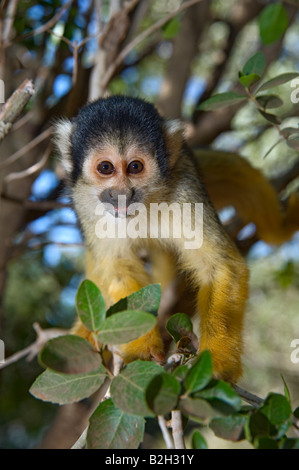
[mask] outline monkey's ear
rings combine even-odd
[[[64,168],[69,175],[73,169],[73,165],[70,152],[71,148],[71,134],[73,130],[73,126],[70,120],[64,119],[59,121],[55,124],[54,137],[54,142],[59,150],[60,156],[60,160]]]
[[[165,121],[165,133],[166,145],[169,152],[170,158],[169,163],[172,168],[177,160],[180,154],[181,149],[184,141],[183,132],[184,130],[183,125],[180,120],[174,119],[176,120],[169,120]]]

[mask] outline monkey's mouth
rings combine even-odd
[[[106,206],[105,209],[104,214],[108,214],[111,216],[112,216],[117,219],[118,218],[126,218],[131,216],[131,213],[129,207],[125,206],[114,206],[110,204],[107,208]]]
[[[130,213],[128,212],[129,208],[125,206],[126,207],[115,206],[117,207],[113,207],[113,214],[115,218],[125,218],[130,216]]]
[[[116,204],[116,205],[109,203],[100,203],[100,209],[98,213],[100,215],[108,215],[116,219],[125,218],[130,218],[135,217],[142,213],[146,212],[146,207],[142,204],[133,202],[129,204]]]

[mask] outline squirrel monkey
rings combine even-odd
[[[159,261],[174,260],[179,272],[186,273],[196,292],[196,308],[200,316],[200,350],[209,349],[213,357],[215,376],[235,382],[241,374],[242,334],[243,320],[248,291],[248,272],[245,262],[222,226],[208,195],[195,157],[185,144],[180,123],[164,120],[153,105],[140,99],[121,96],[113,96],[98,100],[82,108],[76,118],[59,122],[56,127],[56,140],[68,178],[71,195],[85,238],[87,251],[86,266],[86,277],[96,283],[103,293],[107,307],[153,281],[152,275],[139,255],[141,249],[146,249],[153,264],[155,275],[161,274],[160,284],[165,285],[165,265],[159,271]],[[107,217],[114,220],[115,225],[133,223],[135,212],[130,212],[129,207],[146,208],[141,225],[147,232],[146,236],[103,238],[98,228],[100,203],[105,205]],[[162,341],[157,327],[144,336],[120,347],[120,351],[126,363],[139,358],[148,360],[153,358],[162,362],[164,355]],[[151,219],[151,209],[163,203],[166,208],[175,204],[182,209],[188,204],[193,228],[200,216],[196,209],[198,205],[203,204],[202,231],[202,243],[190,248],[186,228],[187,222],[170,211],[165,215],[162,210],[155,228]],[[210,185],[213,192],[215,179],[225,177],[218,157],[216,161],[214,179],[212,174]],[[89,339],[89,333],[79,321],[75,326],[73,332]],[[160,230],[163,222],[173,225],[167,236],[162,236]],[[246,180],[250,178],[251,167],[246,162],[243,176]],[[213,194],[216,202],[227,202],[228,198],[220,192],[220,200]],[[237,168],[234,177],[241,189],[243,184],[238,178]],[[207,158],[203,163],[203,173],[208,172]],[[148,234],[152,227],[158,236],[153,237]],[[240,165],[238,156],[232,167]],[[164,257],[163,252],[173,255]],[[178,237],[177,229],[182,229]],[[239,195],[235,189],[237,200]]]

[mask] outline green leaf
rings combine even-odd
[[[278,96],[274,95],[262,95],[257,97],[256,98],[256,99],[260,105],[261,106],[265,109],[271,109],[279,107],[284,104],[283,103],[283,102]]]
[[[171,375],[165,372],[160,374],[153,377],[146,389],[146,400],[149,407],[156,415],[164,415],[175,409],[181,388],[179,381]]]
[[[260,75],[254,74],[249,74],[247,75],[240,75],[239,78],[240,83],[245,87],[248,88],[254,83],[256,83],[261,78]]]
[[[207,111],[209,111],[221,108],[226,106],[230,106],[239,103],[248,99],[246,95],[239,95],[235,92],[231,91],[232,92],[227,92],[219,94],[217,94],[204,101],[204,102],[199,105],[197,109]]]
[[[185,378],[189,370],[189,366],[186,364],[182,364],[177,367],[176,367],[172,373],[173,376],[180,381],[183,381]]]
[[[104,344],[121,344],[129,342],[145,334],[155,326],[156,322],[156,318],[151,314],[145,312],[134,310],[129,310],[120,312],[113,315],[108,318],[101,324],[101,328],[98,334],[98,340]]]
[[[244,426],[247,420],[247,416],[239,413],[238,413],[223,417],[214,417],[209,426],[214,432],[217,437],[218,437],[236,442],[244,439]]]
[[[195,429],[192,435],[191,441],[191,445],[192,449],[206,449],[208,448],[207,443],[205,439],[202,435],[199,430]]]
[[[275,87],[288,82],[299,76],[298,72],[290,72],[288,73],[284,73],[273,78],[266,82],[261,85],[257,91],[261,91],[266,90],[270,88]]]
[[[209,387],[196,393],[195,396],[197,398],[201,398],[206,400],[210,403],[212,407],[224,414],[229,414],[234,411],[238,411],[241,407],[241,399],[238,394],[234,391],[230,385],[226,382],[220,380],[218,381],[211,381]]]
[[[242,72],[245,76],[255,75],[259,77],[264,73],[266,63],[264,54],[260,51],[259,51],[251,57],[249,59],[244,66]]]
[[[76,298],[76,302],[77,312],[82,322],[86,327],[90,331],[96,332],[100,327],[101,323],[104,321],[106,309],[104,299],[101,292],[95,284],[91,280],[85,279],[81,284],[77,292]]]
[[[278,425],[283,424],[290,419],[292,411],[288,400],[285,396],[278,394],[274,393],[270,393],[260,408],[260,412],[263,413],[274,426]]]
[[[281,120],[278,116],[268,113],[264,112],[260,110],[259,109],[260,114],[267,120],[272,123],[277,124],[281,124]]]
[[[254,411],[249,418],[245,428],[246,437],[253,442],[256,437],[271,437],[278,439],[283,437],[291,425],[291,407],[286,397],[280,394],[270,393],[258,410]]]
[[[281,131],[284,135],[286,137],[290,137],[288,136],[299,134],[299,128],[287,127],[282,129],[281,130]]]
[[[283,138],[281,138],[277,140],[270,148],[263,157],[265,159],[278,144],[285,141],[285,139]]]
[[[276,435],[276,427],[271,424],[266,415],[263,414],[260,410],[256,410],[250,415],[249,415],[246,423],[244,428],[246,439],[253,442],[256,437],[271,437]]]
[[[201,398],[182,397],[179,403],[179,407],[183,414],[187,417],[191,417],[193,420],[206,423],[216,414],[213,409],[206,400],[200,399]]]
[[[290,405],[291,407],[291,401],[289,389],[286,382],[284,378],[281,373],[281,377],[284,385],[284,389],[285,397]]]
[[[278,449],[278,444],[276,440],[269,437],[259,436],[254,439],[253,444],[256,449]]]
[[[172,315],[168,321],[166,325],[166,329],[176,343],[183,337],[188,335],[189,333],[193,331],[193,327],[192,323],[190,319],[186,314],[182,313],[177,313],[173,315]]]
[[[169,40],[176,36],[179,33],[181,26],[180,20],[176,17],[174,17],[174,18],[167,22],[162,28],[164,39]]]
[[[111,399],[107,399],[99,405],[90,418],[90,422],[87,434],[87,449],[137,449],[140,443],[143,439],[144,431],[144,419],[138,416],[129,415],[120,410],[116,407]]]
[[[259,26],[260,36],[264,44],[267,45],[272,43],[281,38],[288,26],[288,17],[287,12],[284,6],[280,3],[275,3],[267,6],[263,9],[259,16],[258,21]]]
[[[101,363],[101,357],[99,353],[94,350],[92,346],[87,340],[75,335],[66,335],[54,338],[47,342],[40,354],[39,359],[43,365],[57,372],[68,374],[82,374],[97,370]]]
[[[275,280],[284,288],[288,287],[293,284],[294,281],[296,276],[296,270],[295,265],[293,261],[287,261],[279,270],[274,272]]]
[[[151,284],[147,286],[142,288],[136,292],[123,299],[121,299],[115,304],[109,308],[106,314],[107,318],[113,314],[126,310],[137,310],[147,312],[157,316],[161,298],[161,284]]]
[[[147,404],[146,397],[146,388],[153,378],[163,372],[163,368],[154,362],[137,360],[127,365],[114,379],[113,379],[110,390],[112,398],[116,406],[125,412],[143,416],[154,416]]]
[[[297,150],[299,150],[299,135],[291,135],[286,142],[288,146]]]
[[[188,372],[186,377],[184,381],[184,385],[188,393],[191,394],[201,390],[209,383],[212,377],[213,372],[213,368],[212,357],[210,351],[206,350],[201,353],[196,361]]]
[[[77,402],[93,394],[103,383],[108,374],[102,364],[97,370],[82,374],[63,374],[54,372],[48,369],[39,375],[29,390],[32,395],[44,401],[49,402],[56,403],[61,405],[70,403]]]

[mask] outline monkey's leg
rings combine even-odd
[[[91,253],[87,253],[87,266],[86,277],[94,282],[100,289],[104,297],[107,308],[115,303],[119,300],[137,291],[141,288],[151,283],[150,279],[144,268],[144,265],[138,257],[133,255],[128,258],[107,258],[101,259],[101,263],[97,263]],[[158,326],[139,338],[128,343],[119,346],[118,349],[125,362],[130,362],[138,358],[145,360],[149,360],[154,359],[160,362],[164,361],[164,349]],[[94,344],[93,336],[85,328],[81,322],[77,322],[72,333],[85,337]]]
[[[201,331],[200,350],[208,349],[212,352],[215,375],[226,380],[236,381],[242,373],[241,356],[243,348],[242,341],[243,319],[247,294],[247,276],[245,270],[239,270],[238,274],[240,277],[237,281],[236,274],[227,266],[226,266],[214,273],[210,282],[202,285],[199,291],[198,298],[198,304],[201,321]]]
[[[200,351],[207,349],[212,353],[215,377],[230,381],[236,381],[242,372],[241,356],[243,348],[242,339],[243,320],[248,292],[248,273],[245,263],[239,254],[233,249],[223,255],[210,251],[203,247],[203,254],[199,249],[197,253],[189,254],[189,268],[193,269],[194,281],[200,286],[197,296],[197,304],[200,316],[200,326],[201,330],[200,343]]]

